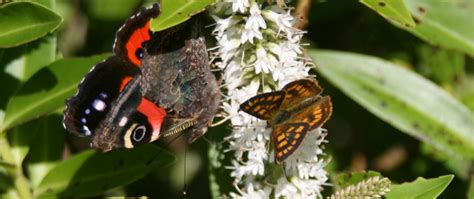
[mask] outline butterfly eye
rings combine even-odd
[[[136,127],[133,132],[132,137],[135,143],[136,142],[140,142],[145,137],[146,131],[146,127],[143,125],[139,125],[141,126]]]

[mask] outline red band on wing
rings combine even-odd
[[[125,76],[122,80],[119,91],[122,91],[128,83],[128,82],[133,78],[129,76]]]
[[[129,58],[131,62],[137,66],[140,66],[141,62],[139,58],[137,57],[136,52],[138,49],[143,48],[142,43],[150,40],[150,36],[149,27],[150,22],[148,21],[145,25],[145,26],[138,28],[134,30],[126,44],[127,57]]]
[[[139,112],[146,116],[149,123],[152,127],[154,136],[152,136],[157,138],[159,133],[165,117],[166,117],[166,111],[162,108],[156,105],[147,99],[146,98],[142,98],[142,100],[137,109]]]

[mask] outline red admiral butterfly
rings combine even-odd
[[[220,96],[215,77],[210,71],[204,39],[199,34],[196,21],[194,20],[162,32],[152,33],[149,28],[150,20],[158,16],[160,12],[159,4],[154,4],[151,8],[142,10],[127,20],[117,33],[113,49],[115,55],[93,67],[80,84],[77,94],[66,101],[67,107],[65,111],[63,123],[65,128],[74,134],[91,138],[91,147],[103,151],[107,151],[117,148],[131,148],[137,145],[154,141],[165,134],[172,134],[194,125],[192,129],[192,134],[189,140],[191,142],[206,132],[207,128],[218,108]]]

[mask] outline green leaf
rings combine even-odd
[[[98,194],[115,187],[128,184],[144,176],[152,169],[157,169],[173,162],[173,157],[167,152],[153,145],[149,144],[129,150],[118,150],[107,153],[100,153],[89,150],[64,161],[60,164],[51,170],[41,183],[36,194],[38,196],[42,197],[46,196],[59,195],[63,197],[71,196],[78,197],[90,196]]]
[[[99,0],[101,1],[93,0],[87,0],[88,9],[92,16],[99,19],[104,20],[110,21],[115,20],[122,20],[130,16],[140,3],[140,1],[134,0]]]
[[[2,113],[5,109],[9,99],[18,89],[19,87],[35,73],[42,68],[53,62],[56,58],[56,35],[49,35],[36,41],[25,44],[14,48],[3,49],[3,56],[0,56],[0,70],[5,72],[0,72],[0,82],[2,82],[4,86],[3,92],[0,92],[0,113]],[[0,126],[2,126],[3,121],[3,117],[0,116]]]
[[[5,72],[21,82],[28,80],[32,75],[42,68],[55,61],[56,55],[56,36],[50,35],[33,42],[29,43],[13,48],[6,49],[4,55],[0,61],[0,63],[5,65]]]
[[[57,29],[62,22],[63,18],[50,9],[41,5],[41,4],[30,2],[15,2],[13,3],[7,3],[0,7],[0,26],[3,30],[0,34],[0,48],[5,48],[17,46],[37,39]]]
[[[160,16],[155,19],[152,19],[150,27],[152,31],[160,31],[174,26],[183,22],[187,20],[192,16],[201,12],[205,10],[205,7],[212,4],[216,2],[216,0],[175,0],[171,1],[162,1],[161,8],[161,12]]]
[[[441,48],[438,48],[426,45],[422,45],[417,48],[418,60],[417,69],[422,75],[427,77],[431,79],[438,84],[446,88],[452,89],[457,82],[461,81],[465,74],[465,55],[459,51],[449,50]]]
[[[10,145],[10,152],[15,160],[15,165],[22,165],[24,160],[28,153],[30,149],[30,144],[33,139],[38,132],[39,121],[32,121],[22,126],[18,126],[14,128],[7,132],[7,139]]]
[[[392,0],[388,1],[382,0],[361,0],[361,3],[376,11],[379,14],[384,17],[397,23],[401,26],[411,27],[415,27],[416,26],[415,22],[412,18],[410,13],[407,8],[404,2],[404,0]]]
[[[311,55],[315,61],[320,73],[343,92],[378,117],[402,131],[450,154],[457,153],[467,158],[474,159],[474,115],[469,109],[439,87],[415,73],[404,68],[378,58],[357,54],[332,51],[310,51]]]
[[[356,172],[344,173],[338,174],[334,180],[335,186],[338,189],[343,189],[351,185],[357,184],[358,183],[369,178],[377,176],[383,177],[379,172],[373,171],[366,171],[368,172],[362,171],[364,172]]]
[[[408,7],[417,24],[416,28],[407,28],[401,25],[400,27],[405,29],[422,39],[434,45],[456,50],[469,54],[470,56],[474,56],[474,27],[473,23],[474,15],[474,5],[471,1],[467,0],[437,1],[429,0],[406,0],[407,7]]]
[[[0,190],[7,190],[12,188],[13,183],[11,177],[9,176],[5,173],[0,171]]]
[[[419,177],[415,181],[391,186],[391,190],[386,196],[387,199],[396,199],[400,198],[411,199],[411,198],[415,199],[430,199],[438,197],[444,190],[449,184],[454,177],[454,175],[444,175],[446,176],[441,176],[437,178],[430,179],[426,179]]]
[[[0,128],[0,132],[4,132],[5,130],[48,113],[64,105],[65,99],[72,96],[75,92],[80,81],[91,67],[108,56],[109,55],[100,55],[87,58],[83,58],[65,59],[57,61],[47,67],[42,69],[26,82],[14,96],[10,100],[7,106],[4,123]]]
[[[468,179],[470,179],[468,191],[467,196],[467,198],[472,199],[474,198],[474,173],[471,173],[470,178]]]
[[[64,144],[64,138],[66,133],[62,126],[62,115],[52,114],[51,116],[45,117],[37,121],[37,125],[33,126],[41,133],[37,133],[34,137],[34,142],[31,143],[30,147],[30,151],[27,156],[26,163],[30,181],[33,188],[37,188],[42,180],[50,170],[60,162],[63,154]],[[24,134],[28,134],[27,132],[23,132]]]

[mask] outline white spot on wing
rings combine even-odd
[[[90,109],[86,109],[84,113],[87,115],[90,114]]]
[[[99,99],[95,99],[93,102],[92,106],[98,111],[103,111],[106,107],[106,106],[105,102]]]
[[[126,117],[122,117],[119,123],[120,128],[121,127],[125,126],[128,121],[128,118]]]
[[[81,122],[84,124],[88,122],[87,121],[86,118],[81,118]]]
[[[106,99],[108,96],[105,92],[102,92],[101,91],[100,96],[102,99]]]
[[[91,135],[91,131],[90,130],[87,126],[83,125],[84,134],[87,136],[90,136]]]

